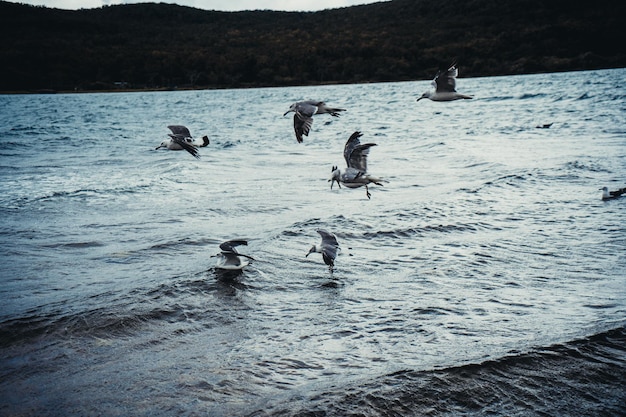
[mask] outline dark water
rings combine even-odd
[[[0,310],[0,415],[624,415],[626,360],[626,199],[601,202],[599,187],[626,187],[626,69],[604,71],[458,80],[458,88],[476,99],[452,103],[414,102],[429,82],[266,89],[156,93],[0,96],[0,249],[2,306]],[[388,180],[383,187],[371,186],[371,201],[362,189],[329,189],[331,165],[343,165],[342,146],[354,130],[362,130],[364,142],[377,142],[369,157],[370,172]],[[292,101],[317,97],[347,110],[339,120],[320,114],[304,144],[296,144],[290,117],[281,117]],[[186,124],[197,137],[207,133],[211,141],[198,161],[185,152],[153,150],[165,136],[167,124]],[[220,241],[248,237],[246,252],[257,259],[241,275],[223,276],[213,268]],[[331,275],[318,254],[304,258],[311,244],[318,242],[317,227],[334,231],[343,249]],[[547,130],[535,126],[553,122]]]

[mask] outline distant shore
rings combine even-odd
[[[446,69],[453,62],[458,63],[461,78],[562,72],[626,67],[626,49],[614,40],[626,37],[623,18],[626,14],[626,2],[573,2],[565,7],[560,3],[535,0],[496,2],[489,0],[475,0],[469,4],[455,0],[442,0],[435,3],[410,0],[397,0],[316,12],[276,12],[270,11],[216,12],[164,3],[125,4],[91,9],[63,10],[0,1],[0,62],[0,91],[6,94],[155,91],[252,88],[395,82],[431,79],[439,69]]]

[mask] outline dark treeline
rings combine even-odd
[[[222,88],[411,80],[432,78],[437,68],[458,59],[463,77],[626,67],[626,1],[525,0],[395,0],[387,2],[316,12],[216,12],[160,3],[135,4],[71,11],[0,2],[0,91],[67,90],[99,90],[117,88]]]

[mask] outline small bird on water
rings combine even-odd
[[[161,144],[155,149],[157,150],[163,148],[171,150],[185,150],[197,159],[201,158],[200,157],[197,147],[206,147],[210,142],[207,136],[203,136],[200,140],[195,140],[191,135],[187,127],[180,125],[171,125],[167,127],[172,133],[167,135],[171,138],[162,141]]]
[[[357,188],[365,185],[367,198],[372,198],[368,188],[368,184],[374,184],[383,186],[382,179],[372,176],[367,173],[367,158],[370,148],[377,145],[374,143],[361,144],[359,139],[363,134],[357,130],[349,138],[344,147],[344,155],[347,165],[346,170],[342,172],[337,166],[332,166],[332,175],[329,180],[331,183],[331,190],[336,180],[340,189],[342,184],[349,188]]]
[[[609,191],[607,187],[606,186],[600,189],[603,193],[602,196],[602,200],[608,200],[618,198],[622,196],[620,195],[626,194],[626,188],[622,188],[614,191]]]
[[[235,247],[248,244],[247,240],[240,239],[238,240],[230,240],[220,244],[221,253],[217,255],[219,257],[215,268],[226,270],[240,270],[249,264],[248,260],[255,260],[250,256],[239,253]]]
[[[437,73],[431,84],[435,87],[435,91],[428,91],[423,93],[417,100],[418,102],[422,99],[427,98],[433,101],[451,101],[461,99],[472,99],[472,96],[461,94],[456,91],[456,78],[458,75],[458,69],[455,62],[448,69],[444,71],[440,70]]]
[[[313,121],[313,115],[318,114],[329,114],[334,117],[339,117],[339,112],[345,111],[345,109],[328,107],[324,102],[320,101],[309,100],[293,103],[290,107],[288,111],[284,113],[284,117],[290,112],[294,112],[294,129],[298,143],[303,143],[303,135],[308,137]]]
[[[322,236],[322,242],[318,245],[313,245],[305,257],[312,253],[321,253],[325,264],[329,266],[329,271],[333,273],[334,265],[334,261],[337,255],[337,252],[340,250],[338,242],[335,235],[327,231],[322,229],[318,229],[317,232]]]

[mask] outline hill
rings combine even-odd
[[[619,0],[596,2],[564,0],[395,0],[380,3],[314,12],[276,12],[270,11],[226,12],[208,11],[163,3],[132,4],[71,11],[0,2],[0,91],[65,90],[96,90],[116,88],[225,88],[412,80],[432,78],[437,69],[455,59],[460,63],[461,75],[466,77],[622,67],[626,66],[625,28],[626,2]]]

